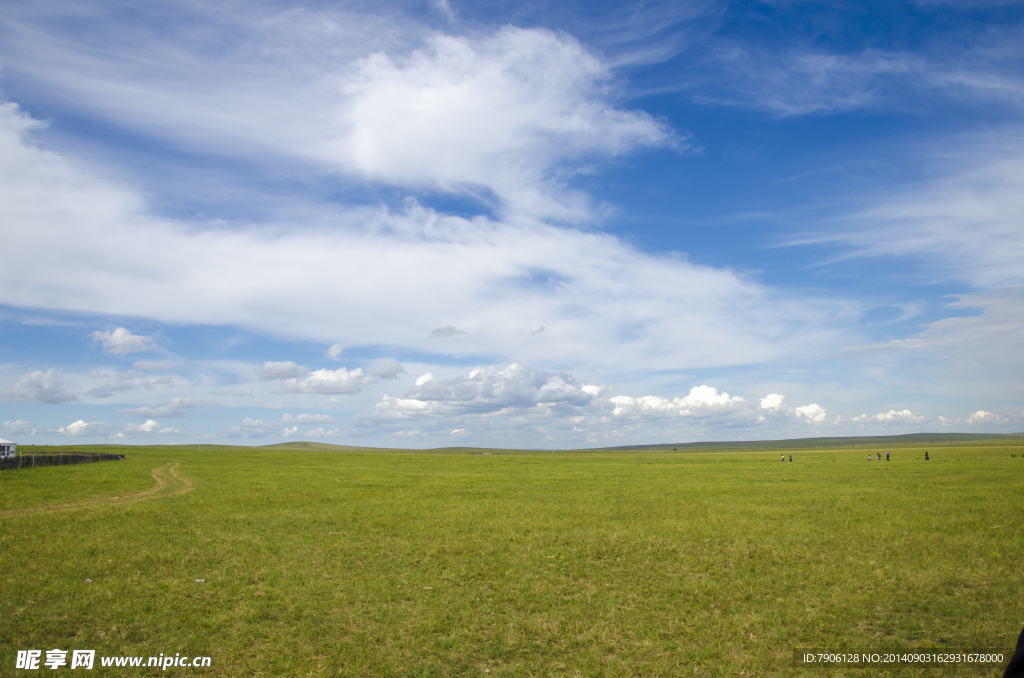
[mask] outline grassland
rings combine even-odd
[[[1024,440],[891,446],[893,461],[866,461],[868,447],[797,448],[792,463],[779,463],[780,450],[499,454],[392,454],[307,448],[125,447],[126,461],[0,472],[0,675],[14,675],[16,649],[95,649],[99,655],[209,654],[212,669],[94,669],[101,675],[332,676],[542,676],[879,675],[880,670],[796,668],[792,649],[950,648],[1011,650],[1024,619]],[[890,669],[892,675],[1000,675],[1001,669]],[[179,474],[157,487],[150,472],[174,461]]]

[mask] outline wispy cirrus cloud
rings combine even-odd
[[[176,383],[171,377],[162,377],[152,380],[145,378],[145,373],[133,370],[129,370],[111,375],[102,375],[110,378],[102,385],[89,390],[83,394],[95,398],[109,398],[119,393],[141,389],[150,390],[159,385],[171,387]]]
[[[858,212],[833,220],[829,229],[792,238],[790,244],[836,244],[844,249],[832,260],[864,257],[911,260],[921,279],[959,279],[981,290],[1024,286],[1024,268],[1018,263],[1024,259],[1024,196],[1024,138],[1018,130],[962,140],[958,149],[945,149],[936,164],[957,166],[943,175],[898,193],[873,197],[873,204]]]
[[[773,28],[782,31],[768,39],[739,39],[709,32],[689,53],[691,66],[677,87],[687,92],[695,101],[706,104],[756,109],[781,117],[836,114],[851,111],[895,110],[919,113],[951,103],[969,106],[980,104],[1018,111],[1024,104],[1024,80],[1020,75],[1020,29],[1012,22],[993,22],[980,31],[967,20],[962,27],[949,26],[909,43],[881,49],[871,35],[835,35],[836,25],[857,26],[857,20],[844,15],[843,8],[833,8],[835,12],[818,27],[820,34],[835,37],[831,48],[822,48],[820,40],[811,42],[801,30],[787,32],[781,22]],[[806,20],[813,23],[814,19],[805,15],[797,25]]]

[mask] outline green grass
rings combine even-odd
[[[141,491],[154,485],[148,471],[175,459],[196,489],[133,503],[3,516],[0,539],[0,675],[14,675],[16,649],[96,649],[98,655],[209,654],[213,669],[168,669],[169,673],[227,676],[495,676],[878,675],[878,671],[794,668],[793,648],[854,649],[937,647],[1011,650],[1024,620],[1024,445],[1001,443],[892,447],[894,460],[867,463],[865,448],[796,450],[793,463],[779,463],[779,450],[658,453],[572,453],[505,455],[333,452],[314,449],[125,448],[126,461],[0,472],[0,509],[16,509]],[[891,675],[1001,675],[1000,669],[896,669]],[[97,669],[103,675],[149,675],[155,669]]]

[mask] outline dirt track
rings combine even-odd
[[[0,517],[16,516],[59,511],[64,511],[112,505],[128,504],[160,497],[177,495],[189,492],[194,489],[194,484],[178,472],[179,461],[173,461],[162,466],[151,470],[150,474],[156,483],[153,487],[135,493],[62,504],[50,504],[38,506],[0,511]]]

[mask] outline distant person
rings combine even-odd
[[[925,456],[924,458],[925,460],[929,460],[929,458],[928,451],[925,452]]]
[[[1022,630],[1017,642],[1014,654],[1004,672],[1003,678],[1024,678],[1024,630]]]
[[[791,462],[793,461],[792,457],[792,453],[790,453],[789,456],[789,461]]]
[[[868,460],[869,462],[873,460],[872,454],[871,456],[869,453],[868,458]]]
[[[881,456],[880,451],[877,455],[877,460],[881,461]]]
[[[886,451],[886,457],[887,463],[889,460],[889,455],[890,455],[889,451]]]
[[[783,453],[780,460],[784,463],[785,461],[785,454]]]

